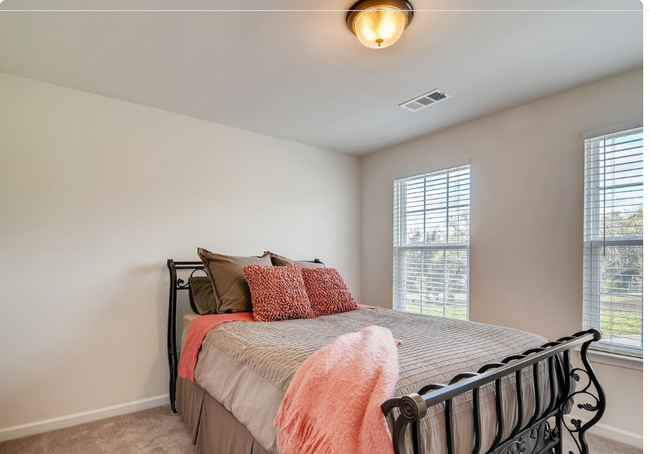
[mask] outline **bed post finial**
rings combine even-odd
[[[399,404],[401,414],[404,415],[407,420],[414,421],[421,419],[427,414],[427,404],[421,395],[417,393],[413,393],[401,397]]]

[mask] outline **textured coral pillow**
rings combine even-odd
[[[340,313],[360,309],[354,300],[347,286],[336,269],[332,268],[303,268],[301,269],[306,290],[315,316]]]
[[[313,318],[314,316],[302,277],[301,268],[297,265],[283,267],[263,266],[254,264],[243,267],[244,275],[251,291],[254,319],[258,321],[273,321],[297,319]]]

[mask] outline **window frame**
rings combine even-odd
[[[420,300],[420,312],[406,310],[406,285],[399,285],[398,283],[404,283],[405,268],[404,263],[404,252],[409,251],[433,251],[438,250],[449,251],[466,250],[466,263],[465,318],[453,317],[458,319],[469,320],[470,308],[470,294],[469,290],[470,280],[471,204],[471,171],[470,164],[468,163],[447,168],[414,175],[407,176],[394,179],[393,190],[393,197],[394,201],[393,212],[393,288],[392,302],[393,309],[415,313],[421,313],[425,315],[436,315],[425,313],[422,298]],[[429,176],[447,173],[446,196],[447,202],[444,208],[447,212],[445,217],[447,228],[445,243],[407,245],[407,210],[403,208],[407,206],[407,192],[404,187],[405,182],[420,178],[424,179],[423,219],[426,218],[426,180]],[[455,172],[463,171],[467,170],[468,193],[467,210],[468,214],[467,243],[449,243],[449,224],[450,214],[449,196],[450,185],[449,176]],[[443,302],[443,317],[448,317],[446,298]],[[399,233],[397,220],[398,210],[400,215],[399,220]],[[399,235],[400,241],[398,246],[395,242]],[[400,207],[396,206],[399,199]],[[426,235],[426,228],[422,235]]]
[[[610,238],[603,233],[602,238],[599,234],[594,238],[590,240],[588,231],[592,231],[596,222],[600,231],[599,221],[608,215],[601,207],[601,197],[594,197],[601,189],[600,183],[601,169],[603,158],[595,158],[589,145],[596,139],[607,140],[608,136],[623,136],[627,134],[631,135],[641,132],[643,142],[643,123],[635,123],[594,131],[583,136],[584,142],[584,178],[583,187],[584,191],[583,216],[583,272],[582,319],[583,329],[595,328],[600,330],[603,323],[601,316],[601,299],[603,284],[601,277],[603,257],[603,248],[628,246],[632,247],[639,246],[643,249],[643,237],[633,236],[621,238]],[[599,342],[592,347],[608,354],[643,358],[644,333],[643,328],[643,288],[641,288],[641,346],[637,347],[608,341],[606,336]],[[593,297],[598,294],[598,301]],[[644,162],[640,169],[644,170]],[[643,281],[643,271],[641,275]]]

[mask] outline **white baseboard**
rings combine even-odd
[[[5,428],[0,428],[0,442],[50,431],[115,416],[139,411],[163,405],[169,402],[169,395],[165,394],[149,398],[103,408],[59,417]]]
[[[598,423],[591,428],[590,428],[587,434],[592,434],[615,441],[629,445],[638,448],[643,449],[643,435],[634,433],[610,426]],[[580,419],[579,417],[571,415],[567,415],[567,420],[568,422],[571,418]]]

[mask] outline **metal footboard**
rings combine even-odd
[[[446,440],[446,454],[454,454],[454,423],[452,410],[454,399],[466,393],[471,393],[473,424],[473,445],[472,454],[539,454],[544,453],[563,454],[562,426],[573,439],[580,454],[589,454],[589,447],[585,437],[585,432],[600,420],[605,410],[605,396],[604,391],[587,357],[588,348],[592,342],[600,340],[602,333],[594,329],[574,334],[526,351],[518,355],[511,355],[499,362],[486,364],[477,371],[459,374],[447,384],[433,384],[423,387],[419,392],[386,401],[381,407],[386,416],[395,410],[397,414],[393,424],[393,443],[395,454],[425,454],[420,431],[420,422],[426,415],[429,408],[439,404],[444,405],[444,420]],[[481,446],[481,431],[480,394],[481,388],[490,385],[494,385],[496,416],[496,437],[490,448]],[[517,416],[515,428],[506,435],[504,427],[504,413],[501,380],[513,374],[515,379]],[[534,412],[529,421],[523,421],[522,370],[532,368]],[[567,425],[565,411],[569,402],[573,402],[577,398],[585,398],[590,402],[577,404],[578,408],[592,412],[592,416],[587,422],[572,418]],[[546,406],[542,405],[540,366],[543,362],[547,362],[550,399]],[[570,361],[570,350],[579,347],[584,368],[572,367]],[[586,384],[574,387],[581,380],[581,376],[586,376]],[[410,427],[411,439],[407,441],[406,433]],[[527,440],[533,440],[535,446],[530,446]]]

